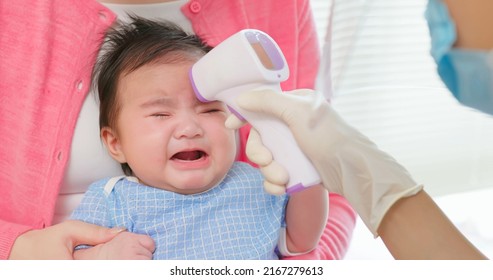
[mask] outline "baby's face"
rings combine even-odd
[[[125,160],[143,184],[183,194],[188,194],[202,192],[216,185],[225,175],[234,161],[236,148],[234,131],[225,128],[224,122],[229,113],[226,105],[221,102],[202,103],[196,98],[190,83],[188,73],[193,61],[170,64],[157,63],[144,66],[120,79],[118,97],[121,107],[117,120],[117,141]]]

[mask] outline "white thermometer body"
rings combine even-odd
[[[282,95],[280,83],[288,78],[289,70],[285,58],[276,42],[268,35],[258,30],[247,29],[236,33],[214,48],[207,54],[194,64],[190,72],[190,78],[197,97],[201,102],[208,102],[217,100],[226,103],[231,111],[240,118],[249,122],[259,133],[263,143],[272,153],[274,159],[288,171],[290,178],[287,188],[287,193],[290,194],[320,183],[320,178],[316,170],[297,145],[293,135],[285,123],[273,117],[263,114],[254,113],[243,110],[237,106],[235,101],[239,94],[262,89],[271,89]]]

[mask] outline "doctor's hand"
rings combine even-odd
[[[107,242],[125,230],[121,228],[115,228],[111,229],[78,221],[67,221],[42,229],[29,231],[17,237],[10,254],[9,259],[22,259],[26,260],[43,259],[55,260],[68,259],[73,259],[74,248],[79,245],[84,244],[95,245]]]
[[[389,155],[381,150],[365,136],[345,122],[333,109],[323,96],[310,90],[297,90],[281,94],[268,90],[245,93],[237,99],[237,104],[242,108],[249,111],[266,114],[276,117],[285,122],[292,132],[299,146],[318,171],[324,186],[327,190],[344,196],[351,204],[374,235],[378,236],[377,231],[382,219],[390,207],[401,198],[414,195],[423,188],[414,181],[406,170]],[[259,166],[264,176],[266,190],[272,193],[278,193],[283,191],[289,177],[285,169],[274,160],[270,152],[263,144],[258,134],[252,129],[248,140],[246,153],[250,160]],[[230,128],[238,128],[242,124],[232,114],[225,124]]]

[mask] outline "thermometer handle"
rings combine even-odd
[[[287,187],[287,193],[290,194],[300,191],[306,188],[320,183],[321,179],[311,162],[300,149],[289,127],[282,121],[277,118],[264,114],[254,113],[243,110],[235,104],[235,100],[238,94],[243,91],[236,89],[230,92],[225,92],[218,98],[229,106],[232,112],[240,118],[249,122],[258,132],[264,145],[271,151],[274,160],[287,170],[290,178]],[[282,95],[282,92],[278,84],[269,86],[265,85],[256,89],[271,89]]]
[[[204,102],[216,100],[221,101],[228,105],[233,113],[250,123],[259,133],[264,144],[272,153],[274,160],[280,164],[288,171],[290,178],[287,188],[287,193],[293,193],[321,182],[320,177],[311,163],[299,148],[292,133],[285,123],[271,116],[245,111],[238,107],[235,101],[239,94],[255,90],[270,89],[282,94],[280,83],[289,77],[289,69],[285,58],[276,42],[268,35],[258,30],[246,29],[233,35],[214,48],[194,64],[190,72],[190,81],[198,99]]]

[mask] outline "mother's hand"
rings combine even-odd
[[[91,245],[96,245],[107,242],[113,238],[119,233],[126,230],[123,228],[108,228],[73,220],[69,220],[43,229],[29,231],[19,236],[14,243],[10,254],[9,259],[73,259],[73,253],[75,247],[82,244]]]

